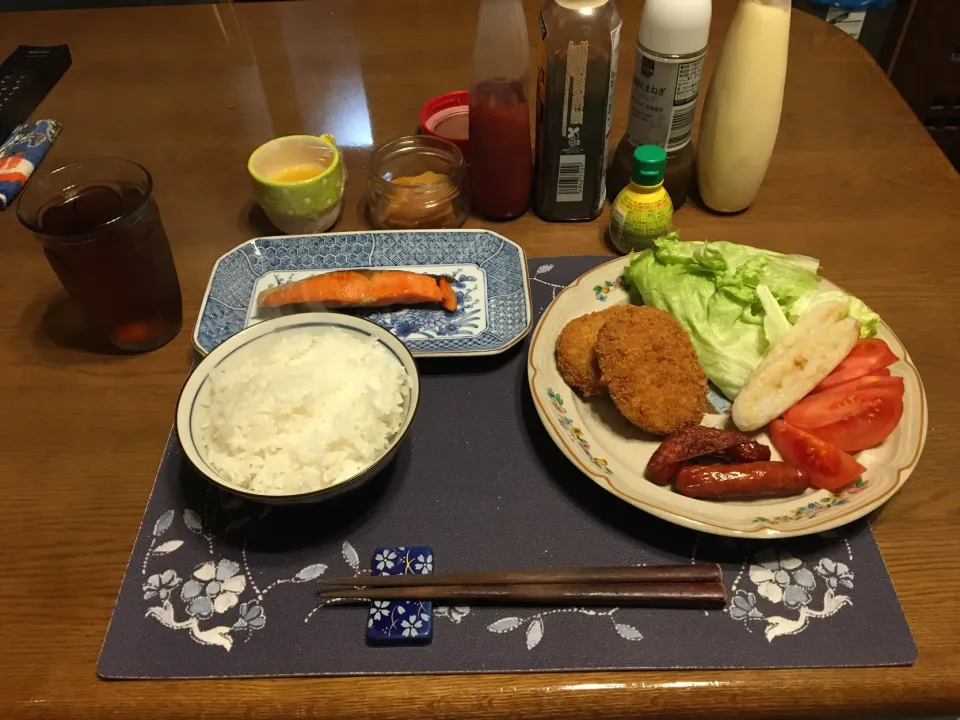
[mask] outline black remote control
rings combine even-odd
[[[21,45],[0,64],[0,145],[6,140],[15,128],[26,120],[72,64],[71,56],[67,45],[45,47]]]

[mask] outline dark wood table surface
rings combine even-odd
[[[150,169],[183,284],[186,325],[175,342],[150,354],[126,357],[92,353],[86,335],[36,244],[9,210],[1,215],[0,377],[0,718],[86,719],[275,718],[563,718],[678,717],[751,718],[944,712],[960,709],[960,581],[958,351],[960,347],[960,180],[883,74],[857,42],[809,15],[794,11],[785,105],[778,145],[761,193],[748,213],[721,219],[689,203],[675,217],[685,239],[724,239],[820,257],[826,276],[860,296],[886,319],[906,344],[924,377],[930,408],[930,432],[921,462],[907,485],[874,518],[874,528],[920,652],[913,667],[766,671],[664,672],[392,678],[286,679],[168,682],[104,682],[95,676],[96,659],[191,357],[191,330],[212,264],[222,253],[265,231],[254,208],[244,163],[251,150],[272,136],[332,131],[344,149],[350,176],[340,231],[364,228],[358,214],[370,146],[416,130],[419,107],[429,97],[466,86],[476,3],[459,0],[322,0],[304,2],[63,11],[0,15],[0,57],[18,45],[69,43],[75,63],[36,114],[61,120],[64,129],[42,168],[105,154],[135,159]],[[536,255],[604,253],[605,217],[588,224],[545,224],[530,214],[496,228]],[[613,137],[624,130],[641,3],[621,0],[624,20]],[[717,0],[706,82],[732,14],[733,0]],[[530,35],[534,39],[534,1],[527,0]]]

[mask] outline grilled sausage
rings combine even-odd
[[[748,437],[739,433],[703,426],[695,426],[675,433],[664,440],[651,457],[646,468],[646,475],[652,482],[662,485],[669,484],[676,476],[684,462],[700,456],[715,455],[731,447],[750,442]]]
[[[756,441],[751,440],[729,448],[718,453],[719,457],[733,463],[747,463],[769,461],[771,457],[770,448]]]
[[[766,497],[783,497],[801,494],[809,485],[809,474],[784,462],[771,462],[767,461],[732,465],[693,465],[682,468],[676,478],[676,492],[689,497],[707,499],[728,499]]]

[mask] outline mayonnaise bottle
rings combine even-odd
[[[754,201],[766,172],[778,134],[787,64],[791,5],[790,0],[741,0],[727,34],[726,40],[704,102],[697,154],[697,179],[701,198],[708,207],[719,212],[736,212],[745,209]]]

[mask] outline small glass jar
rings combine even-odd
[[[387,143],[375,150],[371,156],[367,184],[367,194],[369,218],[373,226],[380,229],[439,229],[461,227],[470,211],[470,195],[466,164],[460,150],[452,143],[442,138],[422,135],[402,137]]]

